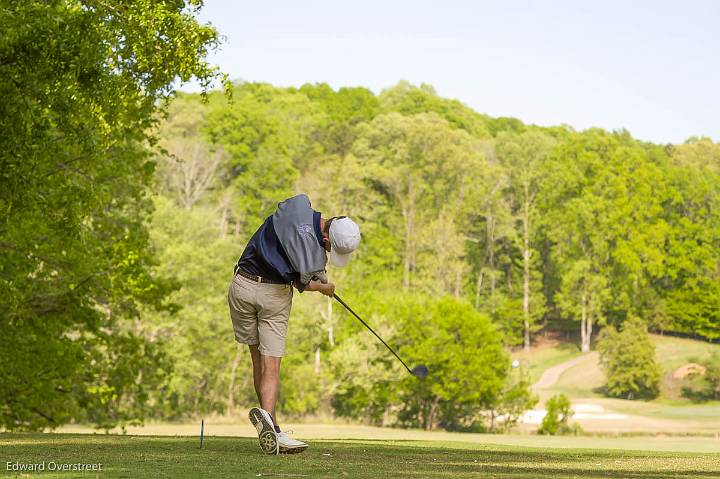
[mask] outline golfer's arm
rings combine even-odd
[[[308,291],[319,291],[318,286],[319,282],[312,280],[308,283],[304,283],[299,279],[295,279],[292,283],[295,288],[301,293]]]

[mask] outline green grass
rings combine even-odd
[[[720,401],[714,401],[698,404],[694,404],[686,402],[666,401],[662,400],[646,401],[633,401],[610,398],[598,398],[591,401],[593,403],[599,404],[615,411],[630,414],[634,414],[661,419],[671,419],[695,421],[713,421],[720,425]]]
[[[4,475],[7,462],[34,463],[102,463],[102,473],[43,473],[37,477],[172,478],[274,477],[351,478],[475,478],[635,478],[640,479],[720,477],[720,453],[657,452],[627,451],[612,449],[586,449],[534,448],[502,445],[437,441],[314,440],[309,450],[299,455],[279,456],[265,456],[260,453],[255,438],[208,437],[204,449],[199,450],[196,437],[180,437],[44,434],[0,434],[0,458]]]
[[[714,350],[720,353],[720,345],[689,339],[655,335],[650,335],[656,347],[656,357],[664,378],[661,390],[661,395],[655,402],[662,403],[668,406],[687,406],[692,410],[692,402],[680,396],[681,382],[671,378],[672,373],[678,368],[697,358],[708,358]],[[570,368],[561,375],[557,384],[547,392],[564,393],[573,398],[600,398],[604,397],[601,390],[605,383],[604,373],[595,362],[583,362]],[[556,353],[545,351],[543,355],[558,357],[566,352],[568,348],[559,348],[555,346]]]
[[[525,365],[533,383],[539,380],[544,370],[574,358],[582,354],[579,349],[575,344],[569,343],[549,344],[545,343],[531,348],[530,353],[526,354],[521,350],[513,354],[513,359],[519,359]]]
[[[707,342],[675,337],[655,335],[651,335],[656,346],[656,353],[657,359],[663,369],[663,372],[670,372],[689,362],[694,358],[707,358],[714,352],[720,353],[720,344],[712,344]]]
[[[708,434],[720,430],[720,402],[695,403],[682,395],[682,388],[688,384],[686,380],[674,378],[672,373],[678,368],[690,362],[709,357],[715,351],[720,351],[720,345],[689,339],[655,335],[650,335],[656,347],[656,357],[662,373],[660,396],[651,401],[615,399],[604,396],[605,376],[597,361],[597,354],[587,355],[573,354],[568,360],[579,356],[577,362],[562,373],[555,385],[537,390],[542,405],[551,396],[562,393],[570,397],[574,402],[601,405],[608,411],[629,415],[624,421],[583,421],[582,426],[593,432],[646,432],[680,434]],[[557,364],[556,360],[573,351],[561,343],[541,345],[537,352],[531,353],[530,360],[544,368]]]

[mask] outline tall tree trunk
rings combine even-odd
[[[409,290],[411,282],[411,276],[415,266],[415,255],[414,220],[415,202],[413,185],[412,181],[409,180],[407,198],[407,202],[402,212],[405,222],[405,254],[404,263],[403,286],[404,290]]]
[[[390,425],[390,405],[386,405],[384,409],[382,421],[381,425],[382,427],[386,427]]]
[[[494,248],[495,218],[489,213],[487,220],[487,250],[488,264],[490,268],[490,294],[491,311],[494,316],[495,310],[495,298],[496,278]]]
[[[589,340],[587,337],[588,330],[587,325],[588,320],[587,307],[587,297],[586,292],[583,292],[581,298],[581,352],[589,352]]]
[[[424,428],[425,430],[429,430],[433,429],[433,428],[438,407],[438,400],[433,400],[430,404],[429,410],[425,421]]]
[[[220,223],[219,227],[221,236],[225,236],[227,233],[227,225],[228,227],[227,218],[227,212],[228,214],[227,207],[223,204],[222,209]]]
[[[476,288],[475,308],[479,310],[480,304],[480,293],[482,288],[483,278],[483,271],[480,271],[477,282],[476,287]]]
[[[585,339],[586,343],[583,352],[590,352],[592,334],[593,332],[593,309],[591,305],[588,309],[588,314],[586,324],[586,330]]]
[[[459,299],[460,297],[462,286],[462,271],[460,266],[459,265],[456,269],[455,286],[454,291],[454,295],[456,299]]]
[[[523,239],[524,243],[523,252],[523,306],[524,328],[524,351],[529,354],[530,348],[530,313],[529,308],[530,286],[530,260],[529,237],[529,203],[527,198],[528,192],[528,188],[525,184],[525,195],[526,197],[524,205],[523,224]]]
[[[320,374],[321,358],[321,352],[319,347],[317,347],[315,352],[315,356],[314,371],[316,375]]]

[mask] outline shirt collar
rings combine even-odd
[[[315,233],[317,238],[320,245],[324,247],[324,241],[322,231],[320,225],[321,213],[317,211],[313,211],[313,221]]]

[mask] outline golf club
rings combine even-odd
[[[426,365],[418,365],[411,369],[407,365],[389,345],[359,316],[336,294],[332,296],[354,316],[372,333],[386,346],[411,374],[419,378],[424,378],[430,373]]]

